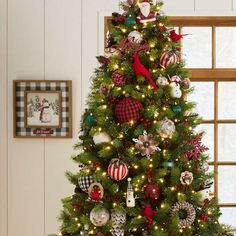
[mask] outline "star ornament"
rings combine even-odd
[[[151,155],[154,154],[155,151],[161,151],[161,150],[157,145],[157,143],[153,138],[152,134],[147,134],[146,130],[145,132],[144,130],[143,135],[139,135],[138,139],[133,139],[133,140],[136,144],[135,146],[140,152],[142,156],[147,156],[145,157],[150,158]]]

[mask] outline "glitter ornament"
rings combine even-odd
[[[156,82],[157,86],[160,87],[168,85],[169,83],[167,78],[162,76],[159,76]]]
[[[160,194],[160,188],[158,184],[152,183],[148,183],[146,187],[144,193],[145,191],[145,195],[146,199],[152,200],[155,201],[159,198]]]
[[[160,126],[158,132],[161,137],[164,138],[170,137],[174,134],[175,130],[175,126],[174,122],[169,119],[166,117],[161,121]]]
[[[85,118],[85,123],[87,126],[91,126],[90,127],[95,125],[96,123],[96,118],[91,114],[89,115]]]
[[[109,220],[110,216],[108,210],[105,208],[100,206],[98,207],[93,208],[91,212],[90,213],[90,220],[94,226],[101,227],[106,225]]]
[[[190,227],[193,223],[196,217],[196,211],[193,205],[187,202],[178,202],[172,207],[171,211],[171,215],[173,216],[177,214],[182,210],[186,211],[187,215],[185,219],[179,219],[179,226],[182,228]]]
[[[124,24],[128,27],[131,27],[136,24],[136,20],[132,17],[127,17],[125,20]]]

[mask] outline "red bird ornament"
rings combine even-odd
[[[156,90],[158,89],[157,86],[152,79],[150,73],[146,67],[141,63],[139,56],[139,54],[134,54],[131,56],[132,64],[133,68],[136,75],[138,77],[142,76],[147,78],[154,88]]]
[[[170,33],[170,37],[173,42],[176,42],[183,38],[185,36],[190,35],[188,34],[178,34],[174,31],[176,30],[171,30]]]

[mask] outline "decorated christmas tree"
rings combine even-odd
[[[66,236],[91,235],[118,236],[128,235],[147,236],[175,236],[179,235],[190,236],[217,236],[230,235],[227,228],[219,223],[220,212],[216,199],[211,191],[213,173],[208,172],[208,155],[204,152],[208,150],[201,142],[202,134],[195,131],[196,126],[201,123],[201,119],[193,110],[195,104],[187,100],[188,94],[194,90],[190,85],[189,72],[184,67],[184,62],[181,58],[180,45],[180,39],[184,36],[178,34],[174,29],[168,26],[168,19],[161,11],[162,3],[157,1],[146,1],[128,0],[121,3],[123,14],[113,13],[112,20],[112,25],[108,38],[107,47],[104,55],[97,57],[101,67],[96,69],[90,95],[88,99],[88,107],[83,116],[81,125],[82,129],[79,142],[75,146],[79,154],[72,157],[78,166],[77,173],[67,173],[67,177],[75,187],[75,194],[63,200],[63,210],[60,216],[62,223],[59,235]]]

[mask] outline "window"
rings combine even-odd
[[[182,55],[186,61],[186,66],[191,72],[192,85],[196,88],[195,92],[188,99],[198,102],[197,112],[205,119],[198,129],[207,131],[203,141],[209,148],[210,162],[211,170],[215,170],[218,174],[214,177],[214,188],[215,194],[219,199],[219,205],[223,214],[220,220],[224,223],[229,224],[236,228],[236,137],[236,43],[236,17],[169,17],[170,25],[174,26],[181,34],[190,34],[182,40],[181,45]],[[111,18],[105,16],[105,33],[108,32]]]

